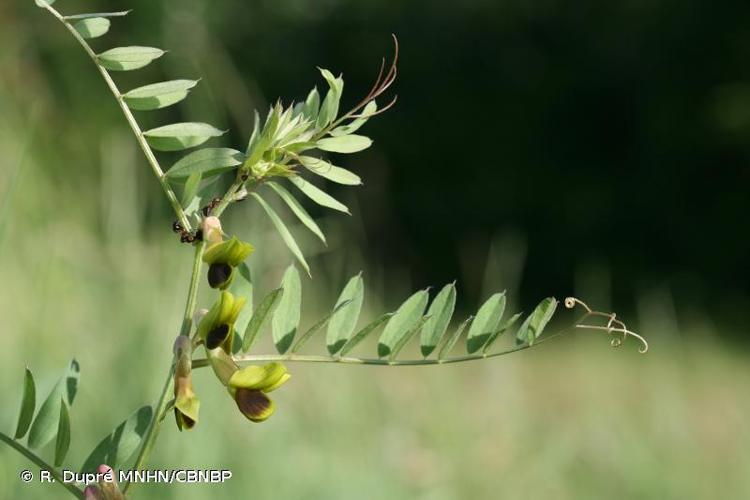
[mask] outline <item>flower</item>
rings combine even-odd
[[[188,429],[192,429],[197,422],[198,418],[200,403],[193,390],[191,368],[192,370],[191,351],[191,343],[189,337],[180,335],[175,343],[175,351],[177,358],[174,380],[174,393],[175,397],[174,410],[176,422],[179,430]]]
[[[262,422],[271,416],[275,409],[275,403],[266,395],[284,384],[291,377],[283,364],[273,362],[262,366],[251,365],[235,371],[230,378],[228,384],[228,390],[233,397],[239,409],[245,417],[254,422]]]
[[[197,331],[198,335],[203,341],[207,349],[211,350],[221,346],[227,353],[231,352],[232,334],[234,325],[246,301],[244,297],[234,297],[229,291],[222,291],[219,299],[200,321]]]
[[[224,290],[230,285],[234,277],[235,267],[244,261],[254,250],[253,245],[240,241],[236,236],[226,241],[218,241],[210,244],[205,251],[203,257],[203,261],[209,265],[208,276],[208,281],[211,288],[218,288]]]

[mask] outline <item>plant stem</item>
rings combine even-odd
[[[189,221],[175,193],[169,184],[161,167],[132,113],[124,101],[118,88],[107,70],[98,63],[97,55],[73,26],[54,8],[47,4],[43,7],[57,18],[71,33],[92,60],[113,94],[132,130],[152,170],[174,210],[182,227],[189,232],[192,228]]]
[[[196,307],[197,296],[201,274],[202,264],[202,257],[205,247],[205,242],[201,242],[195,245],[195,250],[187,300],[185,308],[181,330],[181,335],[188,335],[192,329],[193,317]]]
[[[85,493],[73,483],[64,482],[63,478],[57,470],[34,453],[4,433],[0,432],[0,441],[4,442],[28,459],[35,464],[42,470],[48,471],[55,482],[66,489],[77,498],[83,498]]]
[[[168,407],[174,385],[175,360],[173,356],[170,366],[151,424],[145,436],[133,467],[134,470],[139,470],[144,467],[153,449]],[[193,317],[196,307],[196,301],[202,269],[202,255],[206,244],[202,242],[195,246],[191,276],[183,319],[180,334],[188,336],[192,328]],[[129,482],[123,486],[123,492],[127,492],[131,487],[133,483]]]

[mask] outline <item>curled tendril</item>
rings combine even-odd
[[[644,355],[649,349],[648,342],[640,335],[628,329],[625,323],[616,318],[616,313],[606,313],[592,310],[586,303],[574,297],[567,297],[564,301],[565,308],[572,309],[579,305],[585,310],[585,314],[576,322],[575,328],[592,330],[603,331],[611,335],[621,333],[622,337],[615,337],[610,341],[611,346],[616,348],[622,345],[629,335],[640,341],[641,345],[639,352]],[[591,317],[602,317],[608,319],[606,326],[588,324],[584,322]]]

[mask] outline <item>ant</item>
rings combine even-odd
[[[194,234],[190,232],[183,228],[182,224],[176,219],[172,224],[172,230],[180,235],[180,241],[183,243],[192,243],[202,240],[202,229],[197,229]]]
[[[203,232],[200,228],[195,231],[195,233],[191,233],[185,229],[179,221],[175,220],[172,224],[172,231],[180,235],[180,241],[183,243],[192,243],[202,241],[203,237]],[[221,201],[221,198],[213,198],[208,205],[204,206],[201,211],[204,217],[208,217],[211,213]]]
[[[209,204],[203,207],[202,210],[204,217],[208,217],[211,213],[221,201],[221,198],[215,197],[209,203]]]

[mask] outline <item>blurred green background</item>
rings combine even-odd
[[[397,107],[366,126],[375,147],[340,163],[364,177],[364,188],[330,190],[353,209],[351,219],[311,208],[330,240],[327,249],[292,226],[311,262],[314,279],[305,281],[304,321],[308,324],[329,308],[349,275],[365,270],[367,317],[397,306],[413,290],[458,279],[460,313],[469,314],[491,291],[507,289],[516,309],[529,310],[543,296],[577,294],[602,310],[611,308],[651,341],[652,352],[640,357],[633,342],[612,351],[603,335],[579,334],[513,356],[462,366],[394,369],[292,365],[293,381],[276,394],[278,413],[264,425],[249,425],[207,372],[195,381],[203,404],[199,426],[180,435],[170,421],[163,427],[152,468],[230,468],[235,477],[224,485],[142,485],[135,498],[627,498],[750,498],[750,390],[746,321],[750,294],[747,186],[750,173],[750,6],[747,2],[467,0],[463,2],[301,0],[57,1],[62,13],[135,9],[92,45],[98,50],[129,43],[165,47],[170,54],[144,70],[115,75],[122,89],[171,78],[204,78],[188,100],[170,109],[137,115],[144,128],[177,120],[207,121],[232,132],[214,143],[243,148],[251,130],[253,109],[265,110],[274,99],[299,100],[320,80],[315,65],[345,73],[345,104],[365,95],[395,32],[402,44]],[[73,446],[66,466],[75,470],[98,440],[133,410],[158,395],[183,306],[191,250],[175,243],[169,210],[118,109],[90,61],[62,27],[28,0],[0,2],[0,321],[0,429],[14,428],[24,365],[34,370],[43,397],[72,356],[81,361],[82,383],[73,413]],[[257,296],[275,286],[291,257],[255,204],[247,203],[230,212],[224,225],[259,247],[251,260]],[[17,473],[28,464],[6,448],[0,448],[0,498],[56,498],[64,492],[21,483]]]

